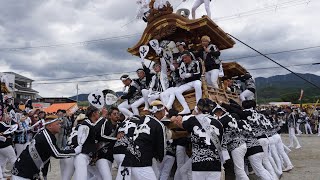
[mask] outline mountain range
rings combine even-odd
[[[273,101],[284,101],[296,103],[299,103],[298,98],[299,100],[301,88],[304,92],[304,96],[302,100],[303,103],[311,102],[315,102],[320,96],[320,88],[316,87],[305,81],[306,80],[312,83],[317,86],[320,87],[320,76],[312,74],[296,74],[306,79],[304,80],[291,73],[284,75],[278,75],[267,78],[259,77],[255,79],[257,90],[258,102],[263,103]]]
[[[260,77],[255,78],[256,88],[258,103],[265,103],[273,101],[277,102],[280,101],[284,101],[296,103],[299,103],[298,99],[299,99],[301,89],[305,90],[304,91],[304,97],[302,101],[303,103],[311,102],[315,102],[320,96],[320,88],[319,89],[308,83],[295,75],[291,73],[291,74],[282,75],[278,75],[266,78]],[[307,80],[320,87],[320,77],[316,75],[312,74],[296,74]],[[79,101],[87,101],[88,94],[79,94]],[[74,96],[70,99],[76,99],[76,96]]]

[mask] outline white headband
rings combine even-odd
[[[54,119],[50,121],[46,122],[43,124],[44,126],[55,122],[58,121],[63,120],[61,118],[58,118]]]
[[[215,110],[220,109],[223,111],[224,111],[222,107],[218,104],[217,104],[215,108],[214,107],[212,111],[214,114]]]
[[[159,108],[156,106],[152,106],[152,108],[148,110],[152,113],[155,113],[163,110],[164,108],[163,104],[161,108]]]
[[[124,81],[128,79],[130,79],[129,75],[128,77],[124,78],[123,76],[121,79],[123,81]]]

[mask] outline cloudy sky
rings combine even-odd
[[[132,72],[139,68],[139,58],[131,56],[126,50],[137,42],[146,25],[143,21],[135,19],[137,7],[136,0],[34,0],[1,0],[0,5],[0,72],[13,71],[35,80],[33,88],[40,92],[42,97],[71,96],[76,95],[76,84],[79,84],[79,93],[87,93],[99,89],[107,89],[120,90],[122,85],[118,77],[124,72]],[[264,53],[268,53],[316,46],[320,46],[320,23],[318,23],[320,15],[320,1],[311,0],[213,0],[211,4],[212,17],[221,28]],[[250,55],[257,54],[238,42],[233,49],[222,51],[222,59],[235,59],[248,69],[252,69],[277,66],[270,61],[260,57],[236,59]],[[310,64],[320,62],[319,47],[294,52],[269,55],[285,66],[300,64]],[[249,70],[256,77],[265,77],[289,73],[282,69],[269,69]],[[293,71],[303,73],[309,72],[320,75],[319,65],[290,66]],[[184,4],[179,0],[170,0],[175,9],[184,8],[191,8],[194,0],[188,0]],[[197,13],[198,17],[206,13],[202,4]],[[73,77],[82,77],[77,80]]]

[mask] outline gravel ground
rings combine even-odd
[[[303,135],[298,138],[301,144],[302,148],[297,150],[293,148],[289,155],[290,158],[294,166],[293,170],[289,172],[284,172],[281,180],[320,180],[320,137],[313,135]],[[48,180],[60,180],[60,169],[58,160],[52,159],[51,172],[49,172]],[[282,137],[284,143],[288,145],[289,144],[288,135],[284,134]],[[257,179],[255,178],[249,178],[252,179]]]

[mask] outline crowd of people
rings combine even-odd
[[[46,114],[41,111],[31,112],[33,118],[38,120],[30,126],[28,122],[31,118],[26,114],[13,109],[5,113],[1,125],[0,156],[1,154],[2,175],[7,175],[11,169],[12,179],[36,179],[47,176],[51,157],[60,158],[60,179],[66,180],[73,179],[99,179],[108,180],[113,178],[120,179],[167,179],[171,176],[175,179],[220,179],[222,168],[227,173],[232,172],[236,179],[247,179],[251,168],[260,179],[279,179],[283,173],[292,170],[293,166],[287,154],[293,144],[289,144],[289,148],[284,145],[279,134],[284,118],[290,130],[296,115],[290,106],[280,110],[256,109],[255,100],[244,100],[241,106],[232,100],[228,103],[219,102],[217,103],[207,99],[200,98],[195,109],[191,115],[181,115],[173,108],[168,110],[163,102],[156,100],[150,102],[149,109],[150,115],[141,116],[135,115],[126,118],[117,107],[112,107],[108,110],[104,109],[100,110],[93,106],[88,107],[85,112],[80,114],[71,122],[72,130],[68,135],[65,146],[59,147],[57,139],[68,119],[63,117],[63,110],[54,115]],[[112,173],[112,169],[117,169],[118,174]],[[231,162],[233,169],[229,166],[223,167]],[[296,144],[296,148],[300,148],[300,144]],[[12,128],[17,123],[17,129]]]
[[[250,169],[262,180],[273,180],[280,179],[282,173],[292,170],[293,166],[287,154],[293,147],[297,149],[302,148],[295,134],[296,130],[299,136],[301,124],[305,124],[306,132],[312,132],[309,113],[302,109],[289,107],[281,108],[257,108],[254,98],[255,94],[255,85],[252,76],[248,73],[225,81],[225,86],[226,93],[235,93],[239,94],[241,105],[230,99],[228,103],[224,102],[215,102],[202,97],[202,83],[206,82],[211,89],[222,88],[219,79],[222,69],[219,50],[215,45],[211,44],[208,35],[201,38],[202,49],[193,52],[183,41],[175,43],[178,52],[174,54],[166,54],[164,50],[156,51],[161,61],[154,63],[152,70],[147,67],[142,60],[142,67],[136,71],[139,78],[135,79],[123,74],[120,79],[125,86],[123,95],[119,97],[120,103],[107,110],[104,108],[100,109],[92,105],[84,111],[68,116],[65,110],[59,110],[53,114],[47,114],[43,111],[37,110],[32,110],[32,103],[27,103],[26,110],[22,111],[7,101],[5,111],[0,124],[0,179],[12,175],[13,180],[46,178],[51,157],[60,158],[60,179],[65,180],[75,179],[80,180],[95,179],[109,180],[114,178],[119,179],[158,179],[165,180],[171,177],[178,180],[197,179],[220,179],[222,169],[226,171],[226,176],[232,176],[236,179],[248,179]],[[191,90],[195,91],[195,106],[192,111],[186,101],[183,94]],[[290,142],[288,147],[282,143],[280,135],[283,131],[289,132]],[[182,106],[182,111],[178,112],[173,105],[175,98]],[[117,168],[117,174],[111,172]],[[313,112],[313,118],[318,115]],[[140,105],[145,108],[139,110]]]

